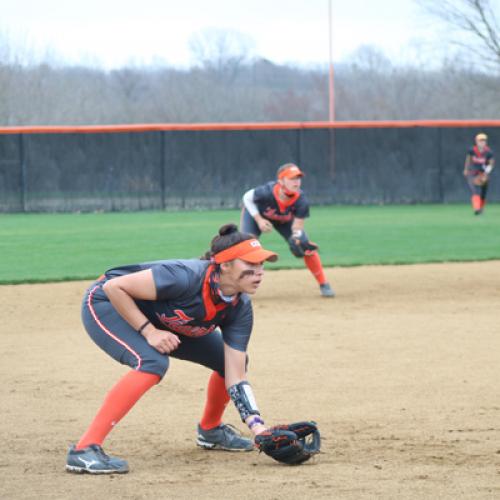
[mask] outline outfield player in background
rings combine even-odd
[[[151,263],[122,266],[108,270],[86,292],[82,307],[83,323],[92,340],[113,359],[132,368],[109,392],[96,416],[77,444],[68,451],[66,467],[67,471],[99,474],[128,472],[128,463],[124,460],[106,455],[101,446],[107,435],[145,393],[161,380],[168,369],[170,357],[198,363],[213,371],[209,379],[206,404],[198,428],[197,445],[207,449],[217,448],[232,451],[249,451],[254,449],[253,440],[243,437],[236,429],[222,422],[222,414],[231,398],[243,419],[255,436],[267,430],[260,416],[251,387],[246,379],[247,349],[253,322],[252,306],[248,295],[256,292],[263,278],[263,263],[277,260],[277,254],[262,248],[260,242],[251,235],[238,232],[236,225],[229,224],[220,228],[219,233],[212,241],[211,249],[203,259],[158,261]],[[166,416],[175,426],[176,414]]]
[[[489,180],[489,176],[494,168],[494,156],[492,151],[487,144],[488,136],[483,133],[478,133],[475,138],[475,145],[468,150],[465,161],[464,169],[463,173],[471,191],[471,202],[475,215],[480,215],[483,211],[485,206]]]
[[[318,252],[312,246],[310,250],[304,251],[293,242],[303,239],[308,243],[304,230],[304,223],[309,214],[309,204],[301,189],[301,181],[304,174],[296,164],[288,163],[281,166],[277,172],[277,180],[269,182],[248,191],[244,194],[240,228],[242,232],[254,234],[258,237],[264,232],[270,232],[274,227],[289,244],[292,252],[296,257],[303,257],[306,265],[319,284],[320,292],[323,297],[334,297],[335,293],[326,278]]]

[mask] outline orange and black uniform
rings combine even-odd
[[[240,230],[245,233],[255,234],[259,238],[261,231],[254,217],[257,213],[270,222],[273,226],[288,243],[293,231],[292,229],[295,218],[304,219],[309,217],[309,204],[305,195],[301,190],[287,196],[287,200],[282,200],[280,196],[280,183],[276,181],[272,181],[250,190],[244,195]],[[317,251],[311,251],[303,257],[306,266],[310,271],[320,286],[331,289],[323,269],[320,257]],[[292,168],[299,169],[293,164]],[[329,291],[329,296],[334,296]],[[324,290],[322,294],[326,296]]]
[[[476,184],[475,181],[478,176],[486,172],[486,168],[492,161],[494,157],[493,151],[486,145],[481,152],[476,144],[467,151],[468,165],[466,168],[466,177],[468,185],[471,191],[471,202],[474,209],[477,212],[481,211],[484,207],[488,190],[488,182],[481,185]]]
[[[170,357],[186,360],[203,365],[217,372],[224,378],[224,343],[237,350],[246,351],[252,329],[253,317],[251,302],[247,294],[237,294],[230,303],[222,302],[214,304],[213,299],[218,289],[218,270],[210,261],[193,259],[189,260],[169,260],[118,267],[109,270],[87,290],[82,307],[82,319],[87,332],[97,345],[115,360],[136,370],[154,374],[163,377],[168,369]],[[182,341],[178,348],[168,355],[162,354],[148,343],[116,310],[102,289],[107,280],[120,276],[140,271],[151,268],[158,296],[156,300],[134,300],[137,306],[157,329],[170,331],[180,336]]]
[[[273,226],[282,236],[286,241],[292,235],[292,225],[295,218],[306,219],[309,215],[309,204],[303,192],[299,191],[292,196],[285,202],[279,198],[279,183],[275,181],[271,181],[253,189],[253,201],[257,207],[260,215],[271,222]],[[257,224],[246,208],[244,206],[243,211],[241,231],[259,236],[261,232]]]

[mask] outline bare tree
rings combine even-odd
[[[353,52],[350,56],[351,61],[356,68],[367,71],[371,71],[375,73],[390,73],[393,68],[390,61],[380,48],[369,45],[362,45]]]
[[[250,59],[250,47],[239,36],[215,34],[193,41],[192,49],[198,60],[196,67],[182,69],[165,66],[132,66],[110,71],[95,67],[60,65],[53,59],[42,63],[30,51],[20,55],[16,45],[0,33],[0,125],[68,125],[130,123],[261,121],[293,120],[297,121],[326,120],[328,115],[328,73],[325,67],[305,68],[277,64],[264,59]],[[440,69],[423,64],[394,65],[378,48],[366,46],[353,53],[347,62],[338,64],[336,72],[337,119],[343,120],[460,119],[500,118],[500,95],[499,74],[485,71],[484,66],[475,64],[464,65],[452,58],[445,61]]]
[[[452,40],[453,43],[481,56],[481,60],[491,62],[500,72],[500,29],[495,10],[498,14],[499,4],[498,0],[441,0],[437,2],[433,0],[415,0],[428,13],[446,23],[459,37]]]
[[[205,70],[212,73],[219,81],[224,80],[229,84],[233,82],[237,76],[242,66],[250,61],[254,44],[252,39],[247,35],[236,31],[211,28],[204,30],[193,35],[188,43],[192,54],[196,62]]]

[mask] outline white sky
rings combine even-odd
[[[12,44],[13,52],[23,52],[41,57],[48,52],[65,62],[98,65],[111,69],[131,63],[146,64],[161,60],[171,65],[186,66],[193,62],[188,42],[193,34],[207,28],[235,30],[251,37],[255,44],[255,54],[277,63],[327,64],[329,55],[328,20],[328,0],[75,0],[1,0],[0,19],[0,34]],[[333,22],[333,62],[345,61],[355,49],[362,45],[378,46],[394,63],[421,61],[436,54],[439,26],[431,24],[414,0],[332,0]]]

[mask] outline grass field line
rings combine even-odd
[[[0,284],[34,283],[92,279],[111,267],[124,264],[176,258],[197,258],[207,250],[210,241],[221,225],[230,222],[239,223],[239,210],[216,210],[212,211],[104,213],[27,214],[0,214]],[[483,215],[475,218],[468,204],[448,205],[325,206],[312,207],[311,216],[306,222],[306,230],[311,240],[319,244],[324,267],[498,260],[500,256],[500,204],[489,205]],[[304,267],[303,259],[297,259],[290,254],[287,243],[274,231],[261,237],[263,245],[280,254],[280,260],[267,269],[291,269]]]

